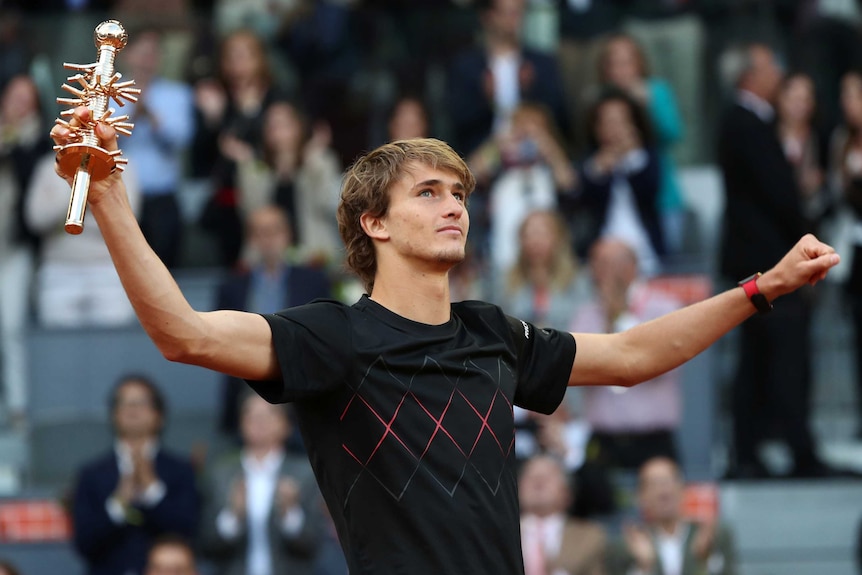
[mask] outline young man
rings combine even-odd
[[[547,413],[557,408],[568,385],[593,384],[634,385],[689,360],[755,311],[746,294],[757,287],[770,301],[807,283],[822,279],[839,258],[830,247],[807,235],[777,266],[752,283],[617,335],[577,334],[578,355],[575,360],[575,338],[566,333],[540,329],[506,316],[498,307],[478,302],[450,303],[448,271],[463,259],[469,222],[465,204],[475,182],[470,171],[449,146],[436,140],[407,140],[384,145],[357,161],[345,176],[337,217],[350,267],[363,279],[369,294],[351,307],[324,301],[265,316],[233,311],[196,312],[189,306],[168,271],[146,244],[126,201],[118,174],[91,185],[89,203],[142,325],[167,359],[203,366],[245,379],[268,401],[294,401],[311,462],[338,531],[352,573],[469,574],[523,574],[518,525],[519,515],[514,469],[512,404]],[[99,123],[97,134],[108,151],[116,148],[115,134]],[[71,133],[57,125],[51,133],[57,143],[66,143]],[[72,126],[88,119],[88,109],[77,109]]]

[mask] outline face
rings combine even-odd
[[[154,438],[158,433],[162,424],[162,418],[154,405],[153,400],[148,387],[133,380],[123,384],[118,390],[113,415],[117,436],[121,438]]]
[[[628,246],[622,242],[611,239],[605,239],[595,244],[590,255],[590,267],[594,282],[601,287],[620,286],[626,288],[633,282],[637,274],[637,266],[636,257]]]
[[[524,0],[495,0],[492,7],[487,13],[487,26],[491,32],[498,36],[503,37],[512,41],[517,41],[520,36],[524,17]]]
[[[367,234],[378,241],[378,262],[388,252],[398,258],[408,260],[421,267],[436,271],[446,271],[464,259],[467,234],[469,229],[469,216],[465,207],[466,193],[462,184],[455,174],[413,162],[406,166],[404,175],[390,189],[390,206],[385,216],[376,220],[363,218],[363,226]]]
[[[272,449],[283,445],[290,433],[290,426],[282,406],[270,404],[261,397],[255,395],[248,397],[242,406],[240,417],[240,430],[244,445],[250,448],[257,448]]]
[[[190,554],[189,550],[179,545],[159,545],[151,550],[149,557],[145,575],[196,575],[196,571],[194,557]]]
[[[427,137],[427,120],[424,109],[419,102],[411,99],[404,99],[396,106],[389,124],[389,132],[390,140],[397,140]]]
[[[543,516],[565,511],[570,503],[569,488],[565,474],[559,464],[547,457],[539,457],[526,463],[519,481],[519,497],[522,511]]]
[[[604,64],[604,73],[609,83],[622,87],[626,87],[642,79],[643,74],[637,48],[629,39],[619,38],[608,43]]]
[[[548,213],[539,212],[528,215],[522,226],[520,239],[522,252],[528,261],[535,263],[546,263],[551,260],[559,241],[555,220]]]
[[[858,127],[862,127],[862,75],[855,73],[848,73],[842,78],[841,85],[841,107],[846,122],[852,126]]]
[[[776,60],[774,53],[770,49],[763,46],[753,46],[750,51],[750,56],[752,65],[749,75],[750,86],[757,95],[767,100],[773,100],[777,95],[783,75],[781,68]]]
[[[133,78],[150,78],[156,75],[160,64],[160,38],[155,32],[147,32],[139,36],[124,49],[121,53],[125,58],[126,62],[133,71]]]
[[[263,59],[260,45],[255,38],[247,34],[243,33],[232,36],[227,40],[223,49],[221,65],[224,77],[231,81],[242,81],[250,79],[259,74],[263,66]]]
[[[677,467],[670,460],[658,459],[647,463],[640,473],[639,490],[639,499],[642,512],[647,521],[670,521],[678,519],[680,514],[684,486]]]
[[[3,93],[0,103],[0,117],[5,122],[15,123],[21,119],[32,115],[38,113],[38,91],[34,83],[29,77],[23,76],[17,76],[10,81]]]
[[[265,207],[254,212],[250,215],[247,226],[247,240],[255,258],[266,263],[278,262],[283,261],[285,254],[291,243],[291,237],[289,226],[283,213],[279,209],[271,207]]]
[[[271,150],[298,150],[302,144],[303,134],[302,122],[295,108],[289,104],[279,103],[270,106],[267,110],[264,125],[264,138],[266,147]]]
[[[639,139],[629,106],[623,101],[619,100],[610,100],[600,105],[595,123],[596,137],[600,147],[621,145],[631,138]]]
[[[814,85],[809,77],[800,75],[792,78],[784,85],[779,95],[778,108],[780,116],[786,120],[801,122],[809,122],[813,114],[815,105]]]

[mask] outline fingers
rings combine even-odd
[[[55,144],[62,146],[72,143],[77,140],[76,135],[77,130],[90,125],[91,116],[91,112],[87,106],[79,106],[73,110],[72,116],[67,121],[59,120],[51,130],[50,135]],[[100,140],[99,145],[109,151],[113,151],[118,148],[116,132],[113,127],[101,122],[95,125],[94,133]]]

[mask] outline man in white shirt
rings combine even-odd
[[[267,575],[311,573],[315,554],[322,535],[322,522],[320,497],[309,463],[305,457],[287,453],[284,447],[293,430],[284,406],[270,404],[259,396],[249,394],[240,405],[241,450],[216,462],[208,474],[202,541],[204,552],[211,556],[223,575]]]

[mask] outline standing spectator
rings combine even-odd
[[[27,194],[25,206],[26,222],[35,234],[39,234],[41,254],[37,270],[35,295],[37,318],[40,325],[49,328],[112,327],[127,325],[134,321],[134,311],[125,293],[97,224],[88,211],[85,216],[83,233],[76,235],[67,234],[63,227],[70,197],[70,186],[56,177],[54,153],[43,155],[37,166]],[[128,182],[127,191],[128,200],[134,213],[139,214],[141,199],[138,177],[139,171],[137,163],[131,162],[124,171],[124,179]]]
[[[583,411],[592,431],[588,452],[592,461],[605,469],[638,469],[648,458],[660,455],[677,459],[675,433],[681,418],[681,394],[679,388],[679,370],[673,370],[635,388],[587,387],[583,389]],[[590,268],[595,287],[593,299],[578,310],[569,327],[572,331],[591,333],[617,333],[680,308],[681,304],[670,297],[651,288],[641,280],[635,251],[622,240],[606,237],[593,244],[590,254]]]
[[[779,255],[808,229],[801,207],[801,198],[791,165],[784,153],[774,125],[775,113],[773,106],[783,75],[770,48],[760,43],[730,48],[722,57],[721,66],[725,82],[733,89],[733,103],[722,119],[718,150],[726,196],[720,269],[726,279],[734,282],[768,269]],[[751,478],[769,475],[758,455],[758,449],[765,436],[764,424],[773,420],[777,422],[794,457],[793,477],[818,476],[831,472],[818,457],[809,425],[810,403],[810,304],[803,290],[782,301],[769,317],[755,317],[741,325],[740,356],[732,392],[734,455],[728,477]]]
[[[111,395],[110,408],[116,441],[112,451],[85,465],[79,475],[73,502],[73,526],[75,546],[86,562],[88,575],[142,574],[152,541],[161,534],[174,533],[190,538],[194,536],[198,520],[199,502],[192,465],[188,460],[167,451],[159,445],[159,438],[165,422],[166,405],[159,389],[143,375],[126,375],[119,380]]]
[[[38,90],[32,79],[23,75],[13,76],[0,95],[0,346],[1,384],[3,391],[3,402],[10,423],[17,428],[25,424],[26,391],[27,381],[24,333],[29,308],[28,299],[33,266],[32,239],[23,217],[25,195],[39,156],[49,150],[49,142],[45,139]]]
[[[284,211],[276,206],[264,206],[253,211],[246,220],[246,234],[245,265],[231,274],[219,287],[217,308],[264,313],[273,313],[282,309],[308,303],[315,299],[331,297],[331,288],[329,280],[322,270],[309,266],[290,263],[289,252],[292,243],[292,233],[288,218]],[[244,384],[236,378],[225,377],[221,421],[222,430],[232,436],[238,431],[238,396]]]
[[[780,87],[776,108],[779,136],[786,156],[793,168],[798,188],[802,195],[801,199],[804,217],[811,222],[817,222],[831,205],[825,182],[819,132],[815,121],[816,103],[815,86],[810,76],[798,72],[785,77]]]
[[[589,218],[576,241],[580,253],[584,255],[598,238],[605,236],[618,237],[628,242],[636,251],[642,273],[649,276],[659,272],[665,250],[663,226],[656,206],[660,187],[660,168],[658,158],[653,148],[650,127],[644,110],[629,94],[611,87],[603,93],[592,107],[588,120],[590,155],[582,165],[578,201]]]
[[[407,95],[400,98],[396,101],[387,117],[387,141],[430,137],[430,121],[428,108],[419,97]]]
[[[147,564],[144,575],[198,575],[196,564],[195,551],[184,538],[174,535],[163,535],[156,539],[152,545],[148,554]]]
[[[561,132],[565,134],[566,118],[561,79],[555,57],[525,48],[521,42],[525,0],[483,0],[479,3],[482,27],[482,43],[456,56],[449,69],[448,88],[448,107],[453,125],[454,147],[463,155],[468,155],[492,135],[506,129],[512,113],[521,102],[532,102],[542,104],[550,110],[554,123]]]
[[[606,536],[604,530],[597,524],[568,517],[565,513],[572,501],[571,481],[562,464],[552,456],[538,455],[525,462],[520,473],[518,488],[521,512],[521,532],[525,569],[525,575],[604,575]]]
[[[490,258],[496,273],[504,273],[514,264],[517,257],[516,238],[520,226],[526,214],[533,210],[556,208],[561,199],[571,195],[577,181],[576,172],[566,153],[552,119],[543,106],[523,102],[513,112],[509,127],[486,142],[468,158],[468,163],[474,171],[478,182],[488,189],[488,203]],[[476,210],[482,198],[474,196],[471,210]],[[474,234],[477,222],[473,220]]]
[[[841,78],[841,105],[844,121],[833,133],[830,144],[830,185],[843,204],[848,207],[852,215],[853,226],[851,236],[853,245],[850,261],[850,273],[844,286],[850,301],[855,340],[855,349],[857,397],[857,436],[862,437],[862,233],[862,151],[862,71],[850,71]]]
[[[273,204],[280,206],[289,216],[295,247],[307,257],[324,261],[335,259],[340,249],[340,242],[335,217],[341,180],[341,168],[337,155],[331,147],[331,132],[326,122],[319,122],[312,127],[295,104],[285,101],[277,101],[269,105],[264,115],[262,148],[259,154],[249,145],[237,140],[223,149],[225,154],[237,163],[238,169],[238,207],[244,219],[261,206]]]
[[[219,461],[209,470],[205,497],[206,505],[201,536],[203,549],[216,562],[220,575],[275,575],[283,573],[311,575],[317,546],[322,536],[323,518],[320,510],[321,498],[312,470],[306,457],[286,454],[283,447],[293,431],[284,406],[269,403],[259,396],[248,393],[240,407],[241,451]]]
[[[655,146],[659,159],[660,188],[657,200],[667,251],[673,253],[681,250],[684,231],[685,206],[671,151],[684,138],[684,127],[673,90],[667,82],[651,75],[646,54],[634,38],[625,34],[617,34],[607,40],[599,57],[599,79],[602,84],[615,86],[625,91],[647,110],[653,133]]]
[[[192,171],[195,177],[208,179],[212,187],[212,194],[201,217],[201,226],[214,235],[218,244],[220,264],[227,266],[235,265],[242,243],[242,221],[237,209],[238,195],[235,162],[230,153],[240,142],[250,146],[257,152],[261,151],[263,140],[263,119],[266,108],[276,97],[266,47],[258,36],[247,30],[237,30],[223,40],[219,54],[219,79],[204,79],[198,82],[194,90],[196,110],[196,130],[191,151]]]
[[[656,575],[673,573],[680,575],[732,575],[736,573],[736,555],[730,532],[725,528],[712,522],[692,522],[683,516],[683,496],[685,485],[679,467],[670,458],[656,457],[645,462],[639,471],[638,500],[642,522],[625,525],[621,544],[612,547],[609,555],[610,575]]]
[[[162,35],[157,29],[149,28],[130,34],[130,43],[121,53],[130,75],[142,91],[138,103],[128,103],[127,111],[135,125],[132,135],[122,143],[124,153],[136,166],[143,200],[139,220],[146,239],[163,262],[170,268],[177,266],[181,244],[183,223],[176,195],[182,183],[182,164],[185,150],[194,133],[194,113],[191,89],[184,84],[164,79],[159,75],[162,47]]]

